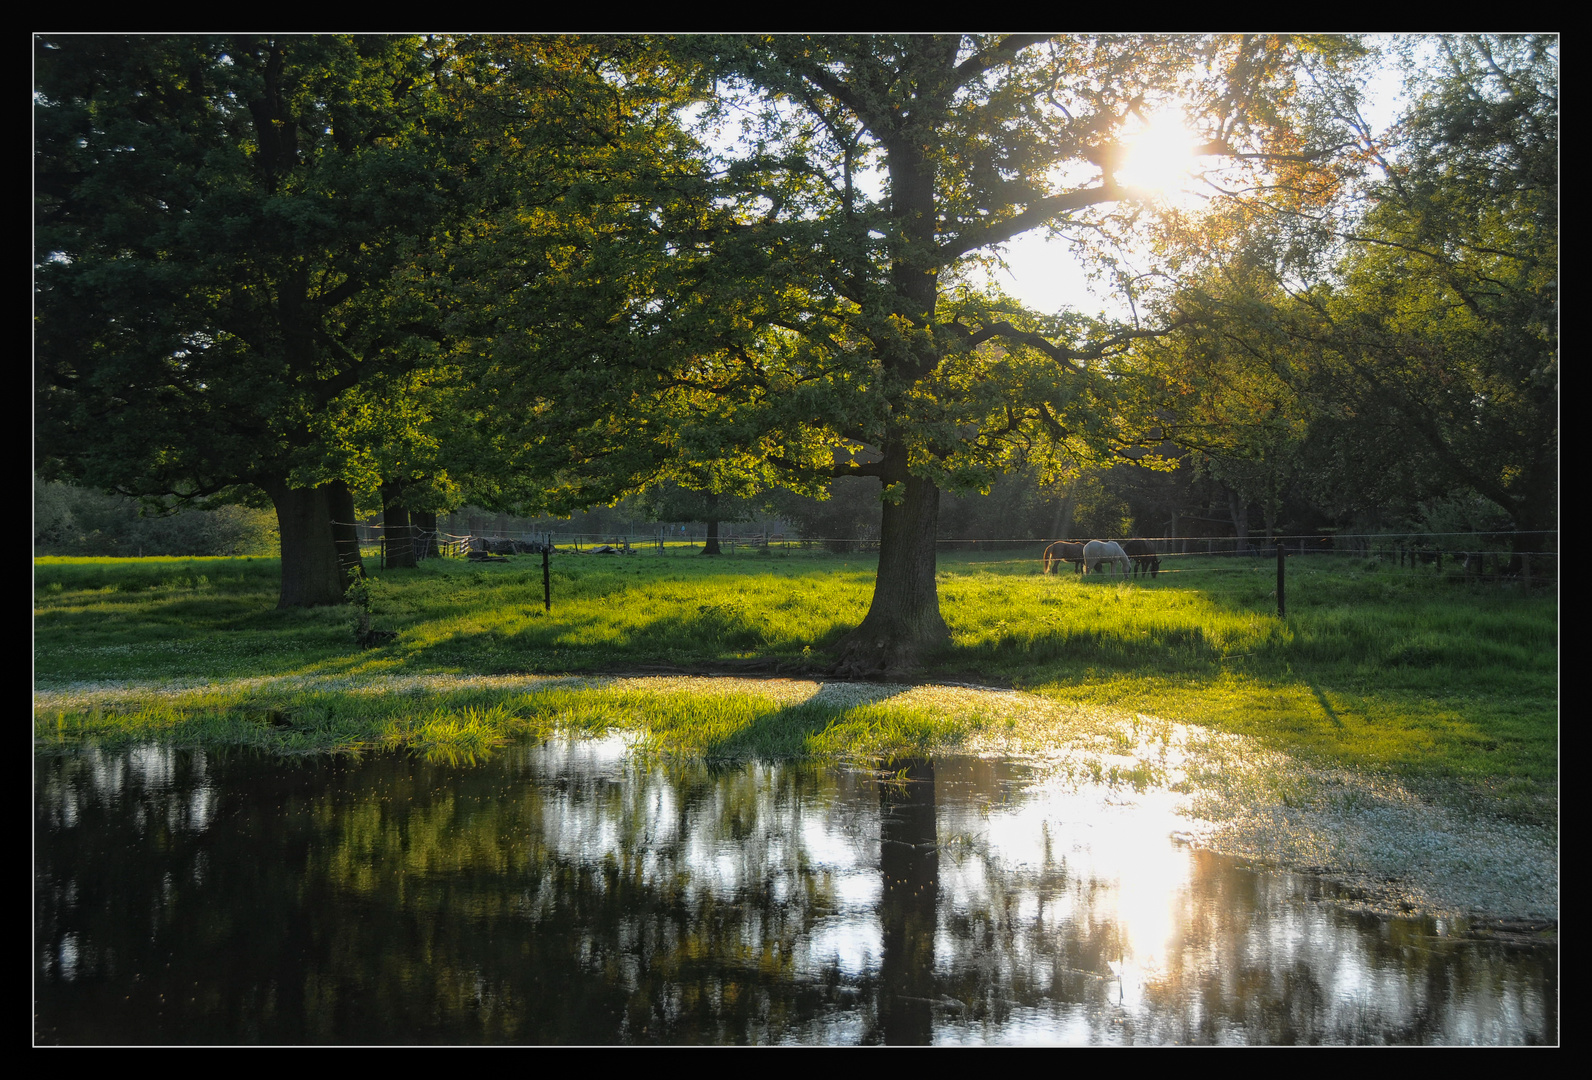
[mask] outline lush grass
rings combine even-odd
[[[1039,574],[1036,554],[943,555],[940,564],[941,605],[954,639],[927,676],[1016,686],[1068,705],[1176,719],[1240,733],[1318,760],[1550,799],[1557,781],[1557,602],[1552,591],[1466,584],[1439,574],[1322,556],[1290,563],[1287,619],[1276,619],[1274,562],[1179,558],[1153,583]],[[271,559],[37,559],[34,664],[41,689],[102,680],[218,686],[249,677],[616,672],[654,668],[724,670],[755,660],[779,661],[785,673],[820,672],[835,641],[861,619],[871,596],[873,558],[797,552],[704,559],[685,555],[555,558],[552,614],[542,611],[540,560],[525,556],[503,565],[437,561],[411,571],[379,572],[374,626],[400,631],[396,644],[364,652],[352,645],[352,608],[275,611],[278,565]],[[393,697],[197,689],[176,703],[157,698],[107,714],[60,709],[36,714],[37,733],[46,744],[181,729],[200,741],[240,741],[283,749],[402,744],[474,753],[472,747],[563,727],[594,731],[642,724],[652,742],[691,751],[832,754],[948,746],[977,724],[870,704],[859,711],[758,699],[636,698],[570,689],[536,695]]]
[[[386,748],[408,748],[451,760],[475,760],[508,741],[573,734],[593,737],[622,732],[637,748],[720,759],[751,757],[899,757],[952,748],[981,721],[882,701],[787,701],[742,690],[609,689],[556,683],[529,690],[486,687],[382,693],[365,686],[338,691],[224,688],[120,699],[116,708],[83,707],[42,710],[35,718],[36,747],[43,752],[72,749],[89,740],[109,748],[154,738],[180,746],[238,746],[274,753],[358,752]]]

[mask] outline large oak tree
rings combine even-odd
[[[1037,319],[980,286],[975,271],[995,259],[1004,243],[1036,228],[1097,247],[1128,236],[1146,201],[1118,179],[1123,125],[1168,106],[1182,109],[1207,154],[1233,165],[1279,161],[1298,181],[1318,156],[1293,127],[1306,45],[1277,38],[1054,38],[993,35],[690,39],[677,50],[719,79],[720,162],[696,215],[659,215],[654,225],[671,243],[670,283],[656,298],[676,319],[657,328],[683,347],[656,379],[656,398],[676,429],[739,432],[724,441],[798,481],[837,475],[873,476],[881,483],[881,553],[875,592],[867,616],[842,645],[836,670],[857,676],[909,668],[949,638],[934,583],[940,490],[982,486],[1022,455],[1086,457],[1156,440],[1152,399],[1111,374],[1108,361],[1130,343],[1169,324],[1104,327],[1073,315]]]
[[[245,483],[265,490],[277,509],[282,543],[281,607],[337,602],[353,563],[350,480],[359,472],[348,416],[392,404],[369,392],[358,409],[349,406],[360,385],[436,363],[437,315],[412,282],[417,257],[442,227],[450,208],[450,171],[442,155],[447,118],[433,80],[442,58],[430,42],[400,37],[63,37],[36,39],[36,260],[37,450],[44,472],[144,496],[190,497]]]

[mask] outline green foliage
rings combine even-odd
[[[1263,506],[1296,479],[1332,517],[1392,523],[1418,516],[1420,504],[1473,492],[1492,500],[1521,530],[1549,530],[1557,525],[1558,409],[1558,44],[1551,36],[1417,38],[1406,44],[1407,86],[1413,102],[1394,130],[1380,136],[1358,119],[1359,158],[1366,170],[1357,203],[1284,218],[1247,205],[1233,215],[1230,244],[1214,244],[1202,270],[1186,279],[1179,299],[1198,327],[1169,347],[1148,347],[1140,355],[1167,380],[1178,440],[1213,454],[1218,474]],[[1343,114],[1357,117],[1351,92],[1344,88]]]
[[[380,583],[367,575],[356,578],[347,588],[344,595],[348,603],[354,606],[367,616],[373,613],[375,608],[375,599]]]
[[[278,539],[274,515],[268,510],[237,504],[212,503],[162,513],[124,496],[111,495],[71,485],[42,482],[34,478],[34,549],[39,554],[101,556],[175,555],[179,556],[277,555]]]
[[[690,287],[690,262],[672,231],[703,217],[703,150],[680,130],[675,114],[698,96],[689,69],[669,62],[656,43],[640,38],[470,38],[459,42],[460,79],[457,98],[469,161],[467,188],[476,211],[444,254],[438,273],[450,326],[470,341],[459,403],[477,459],[492,462],[473,479],[471,500],[489,507],[561,514],[609,503],[649,482],[671,478],[670,465],[711,461],[730,463],[722,434],[667,391],[673,370],[688,366],[722,327],[711,298]],[[714,477],[694,488],[723,490]]]
[[[433,49],[415,38],[81,37],[36,38],[37,289],[41,467],[50,475],[81,477],[136,493],[194,493],[270,475],[306,487],[337,475],[358,482],[362,468],[346,436],[353,415],[378,410],[394,397],[375,386],[375,370],[394,375],[429,362],[435,347],[409,281],[417,242],[434,232],[446,204],[449,172],[438,157],[438,101],[428,93]]]
[[[1353,235],[1342,288],[1309,304],[1326,324],[1336,371],[1347,386],[1390,403],[1404,419],[1411,438],[1426,445],[1447,483],[1441,494],[1464,485],[1493,499],[1526,530],[1556,525],[1558,369],[1558,40],[1547,37],[1445,38],[1438,43],[1439,64],[1414,79],[1415,103],[1403,122],[1381,179],[1372,189],[1375,204]]]
[[[341,579],[329,521],[347,517],[338,497],[385,480],[423,478],[446,499],[449,484],[432,425],[451,347],[431,295],[428,258],[458,211],[458,166],[446,156],[452,118],[443,93],[446,43],[401,36],[181,37],[43,36],[35,39],[37,449],[40,474],[145,496],[190,499],[240,484],[255,484],[276,502],[282,533],[283,604],[335,603]]]

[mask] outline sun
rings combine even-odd
[[[1160,195],[1171,195],[1183,186],[1194,166],[1196,140],[1187,128],[1181,111],[1166,111],[1153,114],[1123,132],[1120,143],[1124,152],[1122,163],[1116,172],[1116,180],[1125,186]]]

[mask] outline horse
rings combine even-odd
[[[1122,576],[1127,576],[1130,571],[1130,560],[1118,542],[1090,540],[1084,547],[1084,574],[1089,573],[1091,568],[1098,570],[1101,563],[1109,561],[1115,565]]]
[[[1072,562],[1075,574],[1083,570],[1084,544],[1080,542],[1059,541],[1046,548],[1043,558],[1043,573],[1050,574],[1056,565],[1063,561]]]
[[[1142,571],[1153,578],[1159,571],[1160,561],[1152,544],[1148,540],[1134,538],[1124,541],[1121,546],[1133,563],[1133,574],[1136,578]]]

